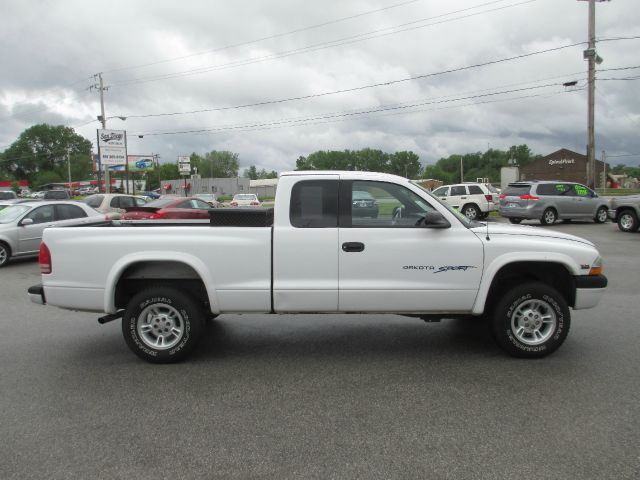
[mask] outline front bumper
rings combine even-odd
[[[585,309],[595,307],[599,302],[606,288],[608,281],[604,275],[597,275],[593,276],[574,276],[576,288],[575,293],[574,310]]]
[[[31,301],[38,304],[43,305],[47,304],[44,295],[44,290],[42,284],[38,284],[28,288],[28,295]]]

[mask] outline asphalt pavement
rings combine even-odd
[[[640,331],[638,307],[640,276],[640,234],[623,234],[612,224],[575,223],[550,227],[594,240],[603,255],[610,287],[597,309],[574,312],[568,340],[554,355],[541,360],[515,360],[497,349],[483,323],[460,320],[428,324],[414,318],[386,315],[224,315],[209,324],[204,338],[192,359],[176,365],[151,365],[140,360],[126,348],[118,321],[100,326],[93,315],[30,304],[25,289],[39,282],[37,261],[17,261],[0,270],[0,479],[286,479],[290,478],[553,479],[640,479]]]

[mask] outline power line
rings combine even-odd
[[[483,7],[507,0],[499,0],[463,9],[394,26],[350,36],[335,40],[315,44],[291,50],[271,54],[256,58],[246,59],[215,65],[171,73],[121,81],[112,82],[111,86],[121,86],[137,84],[182,77],[239,67],[261,62],[278,59],[300,54],[354,43],[404,32],[459,20],[483,14],[506,9],[534,2],[538,0],[525,0],[512,4],[435,22],[406,28],[400,28],[432,20]],[[387,30],[396,30],[390,32]]]
[[[236,130],[253,129],[256,127],[260,127],[280,125],[289,125],[311,121],[322,120],[360,115],[366,115],[375,113],[402,110],[421,106],[442,104],[474,99],[491,97],[494,96],[546,88],[553,86],[559,86],[562,84],[556,83],[551,83],[542,85],[474,95],[463,96],[451,99],[445,99],[441,100],[433,99],[417,103],[407,104],[397,104],[389,106],[383,106],[360,111],[344,112],[340,112],[296,119],[285,119],[260,123],[208,128],[204,129],[177,131],[170,132],[140,133],[132,135],[153,136],[173,135]]]
[[[506,62],[561,50],[577,46],[584,44],[584,42],[577,42],[577,43],[560,46],[514,56],[446,70],[442,71],[408,77],[343,89],[300,96],[238,105],[234,106],[218,107],[188,111],[151,114],[132,114],[122,115],[128,118],[141,118],[160,117],[193,114],[217,111],[223,111],[253,107],[273,104],[277,104],[326,96],[363,90],[382,86],[386,86],[438,76]]]
[[[110,73],[133,69],[136,69],[171,62],[194,57],[250,45],[268,40],[290,35],[339,23],[349,20],[389,10],[418,2],[423,0],[410,0],[391,5],[389,6],[352,15],[289,31],[275,34],[224,46],[204,51],[163,60],[125,67],[116,68],[109,70],[104,70],[103,73]],[[498,0],[490,3],[497,3],[504,0]]]

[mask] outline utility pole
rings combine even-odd
[[[97,77],[99,81],[98,85],[93,85],[88,88],[91,89],[97,89],[100,95],[101,115],[97,118],[101,123],[103,131],[106,128],[106,120],[104,102],[104,92],[109,88],[104,86],[102,75],[102,73],[98,73],[93,78]],[[109,171],[108,166],[104,165],[105,189],[106,193],[110,193],[110,184]],[[101,177],[100,168],[98,168],[98,187],[100,191],[100,187]],[[103,166],[102,158],[100,158],[100,166]],[[99,151],[99,145],[98,148]]]
[[[68,182],[69,188],[70,194],[72,190],[71,179],[70,159],[70,153],[68,148],[67,150],[67,157],[68,177]]]
[[[606,154],[605,150],[602,150],[603,173],[603,186],[602,184],[603,190],[603,195],[606,195],[606,188],[607,180],[606,167],[607,169],[606,162]]]
[[[463,183],[464,181],[463,163],[463,159],[461,156],[460,163],[460,182]]]
[[[588,48],[583,53],[583,58],[588,59],[588,132],[587,155],[587,177],[590,188],[595,188],[597,175],[595,165],[595,72],[596,64],[602,63],[602,58],[598,56],[596,51],[595,6],[596,1],[602,2],[610,0],[585,0],[589,2],[588,7]]]

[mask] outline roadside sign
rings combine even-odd
[[[179,156],[178,159],[178,165],[179,173],[182,175],[190,175],[191,173],[191,168],[190,157],[188,156]]]
[[[98,144],[100,155],[100,160],[102,165],[125,165],[127,161],[126,144],[126,132],[122,130],[102,130],[98,129]]]

